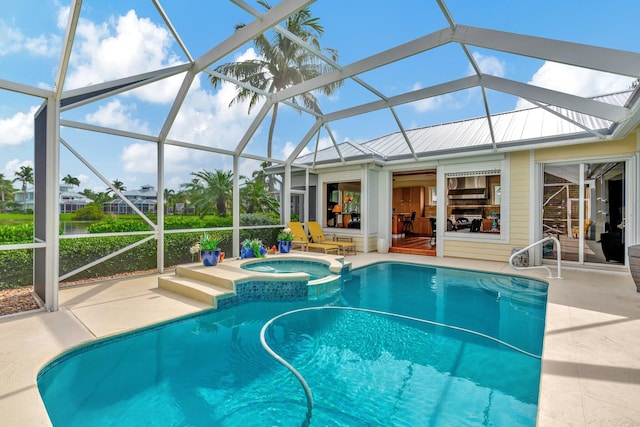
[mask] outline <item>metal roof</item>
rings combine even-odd
[[[492,150],[534,143],[555,142],[562,140],[574,140],[588,138],[596,139],[611,136],[616,126],[613,122],[562,108],[551,106],[528,108],[490,116],[496,142],[494,146],[491,136],[487,116],[404,131],[415,152],[415,158],[402,132],[393,133],[357,145],[351,142],[338,143],[338,149],[331,147],[298,157],[294,164],[314,165],[368,159],[383,161],[414,158],[418,159],[429,156],[485,149]],[[593,98],[596,101],[616,106],[626,106],[633,92],[629,90]]]

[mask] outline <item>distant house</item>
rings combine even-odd
[[[27,188],[25,193],[22,189],[14,191],[14,201],[18,211],[23,212],[29,210],[33,211],[34,207],[34,202],[35,198],[34,193],[34,188],[31,186]]]
[[[157,197],[157,192],[153,186],[149,185],[143,185],[139,190],[124,191],[123,194],[137,209],[144,213],[156,213]],[[135,213],[131,206],[121,199],[115,199],[115,200],[103,203],[103,212],[109,214],[131,214]]]
[[[74,213],[78,209],[84,207],[94,201],[79,193],[72,191],[74,186],[62,183],[59,185],[59,213]],[[34,205],[35,195],[33,187],[28,187],[26,192],[17,189],[14,193],[14,199],[19,211],[34,210]]]
[[[93,202],[93,200],[88,198],[82,194],[72,191],[74,186],[67,184],[60,184],[59,203],[59,213],[73,213],[77,211],[77,209],[85,207],[89,204]]]

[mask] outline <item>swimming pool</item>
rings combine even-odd
[[[279,303],[253,303],[218,312],[209,312],[89,344],[66,353],[46,366],[38,376],[38,386],[53,425],[183,426],[294,425],[484,425],[535,426],[547,284],[517,277],[395,263],[382,263],[354,270],[340,293],[328,300]],[[311,391],[313,402],[311,413],[301,381],[266,352],[259,342],[262,331],[266,345],[298,371]]]

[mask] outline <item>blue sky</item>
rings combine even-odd
[[[84,0],[64,89],[78,88],[187,62],[185,56],[150,1]],[[636,24],[640,4],[634,0],[530,1],[497,0],[487,1],[451,0],[446,3],[456,23],[636,52],[640,51],[640,25]],[[435,1],[419,0],[388,2],[320,0],[310,6],[325,28],[322,45],[339,50],[339,63],[343,66],[448,26]],[[24,0],[6,3],[0,10],[0,79],[50,89],[56,75],[69,8],[68,1]],[[229,84],[215,91],[203,75],[197,77],[169,136],[179,141],[233,150],[259,107],[247,115],[247,105],[228,106],[235,89]],[[627,89],[632,80],[474,47],[471,52],[485,73],[585,96],[591,96]],[[180,76],[62,113],[64,119],[151,135],[158,135],[181,80]],[[64,128],[60,135],[108,180],[120,179],[131,190],[157,181],[154,143]],[[460,46],[448,45],[358,76],[388,97],[468,75],[472,72]],[[252,17],[229,1],[186,0],[178,1],[159,1],[194,59],[231,35],[235,24],[252,22]],[[10,180],[21,165],[33,165],[33,115],[41,103],[40,99],[0,89],[0,173]],[[483,115],[484,111],[479,91],[475,89],[397,107],[398,116],[406,129]],[[232,169],[231,157],[167,146],[165,178],[167,187],[177,189],[181,183],[190,181],[192,170]],[[398,130],[392,115],[386,110],[329,124],[336,141],[362,142]],[[274,141],[274,157],[284,160],[313,124],[312,118],[281,106]],[[349,81],[332,97],[319,96],[321,109],[327,113],[378,99],[353,81]],[[92,171],[62,147],[60,174],[79,177],[82,187],[104,192],[106,187]],[[492,114],[523,106],[513,97],[489,91]],[[266,156],[267,119],[252,139],[246,152]],[[214,65],[256,56],[250,43]],[[257,160],[241,160],[241,173],[248,175],[257,167]],[[325,130],[318,141],[321,148],[331,143]],[[316,146],[314,137],[307,150]]]

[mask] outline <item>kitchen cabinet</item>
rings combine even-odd
[[[415,210],[417,213],[417,217],[421,217],[424,215],[425,193],[425,188],[422,186],[416,186],[412,187],[401,187],[393,189],[392,200],[392,206],[395,212],[398,213],[410,214]]]
[[[416,217],[416,220],[414,222],[414,233],[422,235],[431,236],[432,232],[431,223],[429,217]]]

